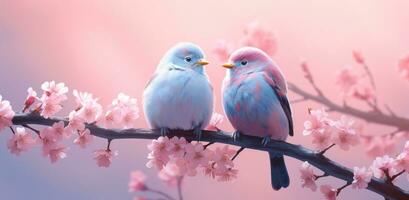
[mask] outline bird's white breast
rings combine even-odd
[[[184,70],[167,70],[159,71],[147,87],[144,92],[143,98],[144,110],[146,117],[152,128],[164,128],[190,130],[200,126],[200,128],[204,128],[209,123],[213,110],[213,92],[208,80],[207,76],[198,73],[188,69]]]

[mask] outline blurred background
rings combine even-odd
[[[403,116],[409,115],[409,83],[398,76],[397,60],[409,52],[409,2],[404,0],[391,1],[351,0],[338,1],[332,0],[253,0],[248,2],[220,0],[194,1],[182,0],[142,1],[120,0],[116,1],[98,0],[79,1],[43,0],[0,0],[0,93],[4,99],[11,100],[14,110],[20,110],[26,95],[26,89],[31,86],[38,90],[43,81],[54,80],[66,83],[69,88],[94,93],[105,106],[121,91],[141,100],[143,89],[164,52],[177,42],[190,41],[199,44],[207,53],[211,63],[206,69],[216,91],[216,111],[221,113],[220,87],[225,71],[211,53],[219,39],[225,39],[230,42],[237,43],[247,25],[255,20],[275,32],[278,42],[278,47],[274,57],[288,79],[307,90],[312,91],[299,68],[300,60],[307,60],[319,86],[335,101],[340,102],[341,98],[334,83],[335,71],[349,64],[355,64],[351,55],[352,50],[362,51],[376,79],[379,98]],[[17,157],[9,153],[5,143],[11,134],[4,130],[0,136],[0,191],[3,199],[17,200],[24,199],[94,199],[98,200],[131,199],[135,195],[128,193],[127,185],[130,171],[138,168],[149,175],[147,184],[175,195],[175,188],[166,187],[157,177],[157,170],[145,168],[148,141],[137,140],[114,141],[111,148],[119,150],[119,156],[115,157],[110,168],[98,168],[92,157],[92,150],[105,147],[105,141],[98,139],[85,151],[72,144],[67,158],[52,165],[41,153],[39,147]],[[198,200],[215,199],[323,199],[320,193],[301,188],[299,179],[301,162],[287,157],[292,184],[289,188],[278,192],[271,190],[267,154],[245,150],[236,161],[239,172],[238,179],[233,182],[223,183],[201,176],[186,179],[183,187],[185,198]],[[373,160],[364,153],[361,145],[347,152],[336,149],[330,151],[327,156],[347,166],[369,166]],[[296,135],[288,141],[311,147],[311,139],[302,136],[303,123],[307,116],[307,107],[320,108],[313,102],[294,104]],[[339,199],[384,199],[376,194],[363,190],[353,190],[349,188],[341,193]],[[365,132],[371,134],[383,134],[389,131],[388,127],[366,126]],[[331,178],[319,180],[337,187],[345,183]],[[398,181],[404,189],[409,189],[405,176]],[[147,127],[142,112],[137,126]],[[226,120],[220,128],[233,130]],[[290,93],[290,99],[297,99],[296,95]]]

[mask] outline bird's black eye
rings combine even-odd
[[[242,64],[243,66],[247,64],[249,62],[246,60],[242,60],[241,62],[241,66]]]
[[[187,62],[191,62],[192,58],[188,56],[186,57],[185,58],[186,63]]]

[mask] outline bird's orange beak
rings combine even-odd
[[[235,67],[235,65],[231,63],[226,63],[222,65],[222,66],[226,68],[231,69]]]
[[[209,64],[209,62],[207,60],[203,59],[200,60],[195,63],[201,66],[203,66]]]

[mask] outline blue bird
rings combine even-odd
[[[170,130],[193,130],[198,140],[200,140],[201,134],[201,130],[207,126],[212,116],[214,103],[213,90],[203,66],[208,64],[204,57],[204,53],[197,45],[190,43],[179,43],[170,49],[163,57],[157,67],[156,71],[144,90],[143,97],[143,107],[146,118],[151,128],[155,129],[159,129],[164,137]]]
[[[287,85],[284,77],[279,68],[269,56],[259,49],[251,47],[244,47],[233,52],[229,59],[229,62],[222,66],[228,68],[226,76],[223,83],[223,87],[222,91],[224,111],[236,131],[233,137],[238,141],[240,134],[262,137],[264,146],[272,139],[285,141],[288,135],[293,135],[293,126],[291,110],[287,96]],[[277,190],[288,187],[290,182],[283,155],[275,153],[270,153],[271,175],[271,180],[273,189]]]

